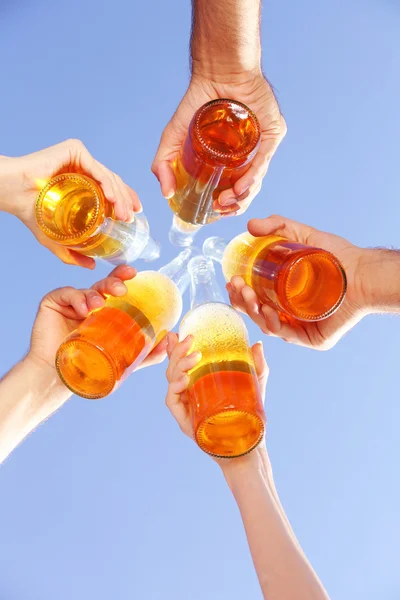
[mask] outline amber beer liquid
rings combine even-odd
[[[139,366],[151,351],[178,322],[182,311],[182,295],[189,282],[187,263],[197,250],[187,249],[159,271],[145,271],[138,273],[134,279],[124,282],[128,289],[127,294],[121,297],[108,296],[104,307],[94,311],[65,339],[57,351],[56,360],[56,369],[61,379],[70,390],[79,396],[90,399],[102,398],[115,390],[126,377]]]
[[[148,221],[143,214],[136,214],[133,224],[116,220],[113,205],[106,200],[100,186],[87,176],[75,173],[65,173],[54,177],[44,185],[38,195],[36,203],[36,218],[41,231],[52,241],[88,256],[105,260],[115,265],[127,263],[139,258],[150,260],[157,259],[160,253],[158,245],[150,236]]]
[[[316,321],[329,317],[339,308],[345,296],[347,284],[345,271],[338,259],[328,251],[294,242],[280,236],[272,235],[261,237],[254,237],[246,232],[233,239],[227,246],[221,238],[208,238],[203,245],[203,253],[221,263],[223,272],[227,282],[235,275],[241,276],[247,285],[253,288],[261,303],[269,304],[279,311],[297,320]]]
[[[239,314],[231,307],[224,303],[217,286],[211,261],[201,257],[195,257],[189,262],[189,270],[191,274],[192,308],[183,319],[180,328],[179,335],[181,340],[190,334],[194,337],[192,351],[200,351],[202,355],[201,361],[189,372],[190,382],[186,394],[190,409],[196,441],[200,448],[213,456],[231,458],[246,454],[256,447],[264,436],[265,416],[245,323]]]
[[[213,203],[222,191],[231,188],[234,184],[248,169],[258,149],[260,140],[260,127],[256,117],[249,108],[237,101],[226,99],[218,99],[203,105],[195,114],[190,124],[186,139],[179,155],[173,166],[177,183],[176,193],[169,201],[170,207],[180,221],[195,225],[203,225],[215,221],[221,215],[213,209]]]

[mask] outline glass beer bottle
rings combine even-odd
[[[179,333],[180,340],[190,334],[194,336],[192,351],[200,351],[202,356],[200,362],[189,371],[190,383],[186,393],[191,414],[196,442],[202,450],[214,456],[232,458],[246,454],[256,447],[263,438],[265,425],[265,415],[246,327],[242,317],[231,307],[225,303],[217,284],[212,261],[202,256],[191,258],[188,268],[191,278],[191,308],[182,321]]]
[[[121,297],[108,296],[103,307],[92,312],[61,344],[56,354],[56,369],[64,384],[74,393],[87,399],[98,399],[110,394],[130,373],[138,367],[152,350],[178,322],[182,311],[182,295],[189,284],[190,277],[187,268],[188,261],[200,251],[192,247],[182,252],[173,260],[158,271],[140,271],[132,280],[124,282],[128,289],[127,294]]]
[[[213,205],[222,191],[231,188],[234,184],[248,169],[258,149],[260,141],[260,128],[257,118],[249,108],[240,102],[228,99],[217,99],[205,104],[195,113],[189,126],[187,137],[176,160],[173,165],[177,186],[176,192],[168,203],[175,214],[170,232],[170,240],[178,245],[188,245],[199,227],[217,220],[220,216],[219,212],[215,211]]]
[[[147,260],[156,260],[160,254],[159,244],[150,237],[148,221],[143,214],[135,214],[135,221],[130,224],[115,219],[113,205],[106,200],[100,186],[87,176],[75,173],[65,173],[53,177],[39,192],[36,203],[36,218],[41,231],[52,241],[88,256],[105,260],[114,265],[128,263],[140,258]]]
[[[234,238],[230,243],[226,244],[222,238],[209,237],[203,244],[203,251],[206,256],[222,263],[222,269],[227,282],[235,275],[241,276],[247,285],[253,288],[260,302],[269,304],[279,311],[296,319],[306,321],[317,321],[329,317],[339,308],[345,296],[347,284],[346,274],[342,265],[334,255],[325,250],[294,242],[280,236],[274,235],[255,237],[246,232]]]

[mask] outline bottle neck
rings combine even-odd
[[[179,254],[171,261],[158,270],[160,273],[170,278],[176,285],[181,295],[184,294],[190,283],[191,277],[188,268],[188,264],[191,260],[191,259],[200,254],[200,250],[194,246],[186,249]]]
[[[210,237],[205,240],[202,248],[204,256],[213,260],[220,263],[222,262],[223,256],[227,245],[224,239],[219,237],[213,236],[215,237]]]
[[[214,267],[211,260],[203,256],[198,256],[190,260],[188,267],[190,275],[191,295],[191,309],[203,304],[211,302],[225,302],[220,288],[217,282]]]

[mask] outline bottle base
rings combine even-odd
[[[200,225],[194,225],[183,221],[176,215],[174,215],[171,227],[169,233],[169,240],[171,244],[180,247],[188,247],[192,245],[194,238],[196,234],[202,226]]]
[[[76,339],[63,343],[60,347],[57,353],[56,360],[56,366],[57,372],[62,381],[73,393],[87,399],[98,399],[106,396],[112,392],[116,384],[117,380],[115,368],[112,360],[104,350],[84,340]]]
[[[234,410],[226,410],[217,413],[205,419],[199,426],[196,432],[196,441],[200,448],[205,452],[217,458],[236,458],[247,454],[257,447],[264,437],[265,427],[263,420],[257,415],[246,411]]]

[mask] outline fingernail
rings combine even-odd
[[[91,296],[91,301],[92,305],[98,306],[102,306],[104,302],[103,298],[100,296],[96,294]]]
[[[236,288],[234,284],[231,282],[232,291],[235,292],[236,292]]]
[[[241,187],[239,191],[238,192],[238,196],[240,196],[247,192],[249,190],[250,186],[251,185],[248,185],[246,186],[242,188]]]
[[[174,192],[175,193],[173,189],[170,189],[167,193],[165,197],[169,200],[170,199],[174,196]]]
[[[126,294],[127,290],[126,286],[121,282],[114,282],[112,286],[113,291],[118,293],[125,294]]]
[[[202,357],[202,353],[199,351],[197,351],[193,353],[193,355],[197,362],[199,362],[200,361]]]
[[[262,351],[263,349],[263,343],[261,340],[256,343],[261,347]]]
[[[232,217],[236,216],[238,211],[233,211],[235,212],[231,212],[224,214],[224,212],[221,216],[226,218],[228,217]]]
[[[218,201],[221,206],[228,206],[233,204],[237,201],[237,197],[236,196],[232,196]]]

